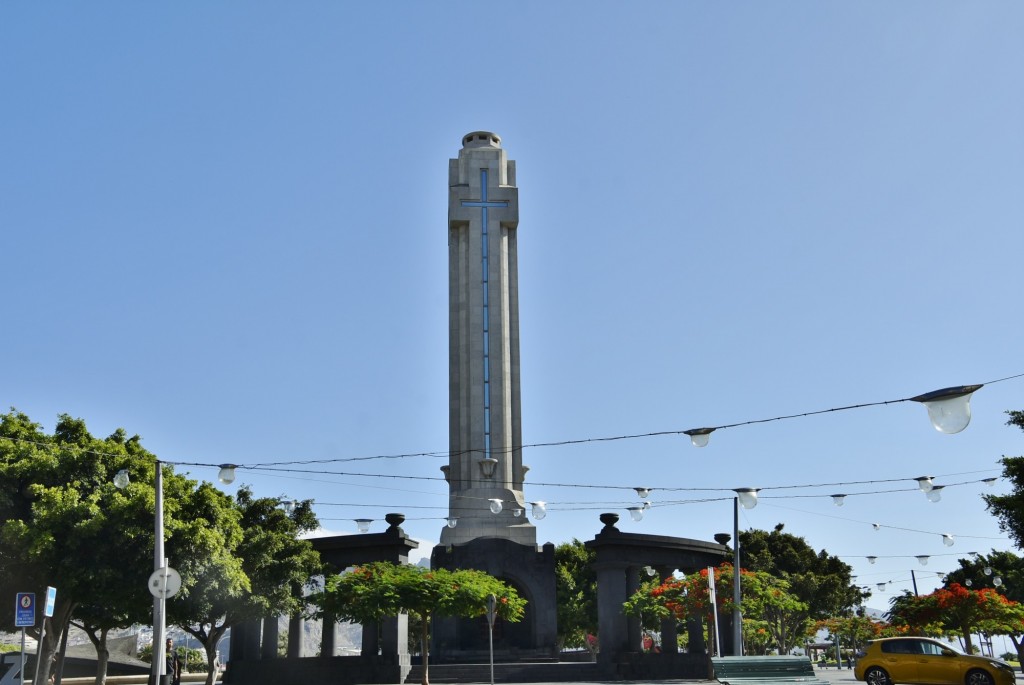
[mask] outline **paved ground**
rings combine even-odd
[[[834,685],[840,685],[838,684],[848,685],[859,682],[854,677],[852,669],[843,668],[838,670],[834,668],[823,668],[815,667],[814,670],[816,676],[823,680],[827,680]]]

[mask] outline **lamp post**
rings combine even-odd
[[[150,682],[160,685],[166,670],[164,641],[165,629],[165,594],[154,592],[151,673]],[[164,557],[164,530],[162,472],[162,464],[158,459],[155,463],[154,492],[155,497],[154,510],[154,573],[160,572],[166,564]],[[120,489],[127,487],[129,480],[128,471],[123,469],[114,476],[114,485]]]
[[[740,608],[741,596],[740,553],[739,528],[739,516],[740,506],[747,509],[755,507],[757,503],[757,495],[758,489],[752,488],[738,488],[733,491],[737,494],[734,498],[734,526],[733,535],[734,551],[733,626],[733,656],[743,656],[742,641],[742,613]]]

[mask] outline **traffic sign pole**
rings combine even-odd
[[[19,677],[24,681],[25,668],[26,664],[26,627],[35,626],[35,593],[27,592],[16,593],[15,626],[21,627],[21,663]]]

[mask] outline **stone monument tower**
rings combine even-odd
[[[514,161],[509,160],[496,134],[479,131],[465,135],[458,158],[450,160],[448,218],[449,270],[450,387],[449,392],[450,463],[444,470],[450,490],[449,510],[457,525],[441,530],[442,545],[461,544],[482,537],[507,539],[521,544],[536,545],[536,530],[527,517],[528,504],[524,501],[521,444],[517,247],[518,201]]]
[[[449,415],[450,437],[449,465],[442,467],[449,486],[449,521],[431,555],[431,567],[452,569],[467,568],[482,570],[511,584],[529,602],[523,622],[501,626],[494,648],[506,659],[556,656],[557,652],[554,547],[550,542],[538,548],[536,530],[528,517],[540,518],[542,509],[524,500],[524,479],[527,469],[522,463],[517,245],[518,203],[514,161],[509,160],[497,134],[478,130],[464,136],[458,158],[449,162],[448,242],[449,246]],[[443,662],[475,658],[487,647],[484,619],[434,619],[432,653]]]

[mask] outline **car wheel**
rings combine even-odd
[[[879,667],[870,667],[865,673],[865,682],[869,685],[893,685],[888,673],[883,669]],[[976,683],[970,680],[967,685],[984,685],[981,683]],[[990,682],[988,685],[992,685]]]
[[[972,670],[967,673],[965,681],[966,685],[994,685],[994,680],[987,672],[980,670]]]

